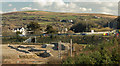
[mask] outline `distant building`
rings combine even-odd
[[[18,28],[14,28],[13,31],[14,32],[18,32],[16,31],[22,32],[26,29],[22,27]]]
[[[67,33],[68,31],[68,29],[66,28],[62,28],[61,33]]]
[[[91,30],[91,33],[94,33],[94,30]]]
[[[69,20],[67,21],[72,23],[73,21],[74,20]]]
[[[95,16],[94,17],[94,18],[99,19],[101,17]]]
[[[64,29],[66,33],[68,30],[66,27],[65,29]]]
[[[26,35],[26,31],[24,27],[19,27],[21,28],[15,28],[11,31],[14,32],[21,32],[23,34],[21,35]]]
[[[60,20],[60,22],[68,22],[73,23],[73,20]]]

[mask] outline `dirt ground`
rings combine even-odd
[[[36,53],[40,53],[38,52],[32,52],[26,53],[18,51],[17,50],[10,47],[8,47],[8,44],[4,44],[6,45],[2,45],[2,63],[5,64],[46,64],[46,62],[47,62],[49,58],[54,57],[54,58],[58,58],[58,51],[57,50],[53,50],[51,47],[45,48],[41,48],[42,45],[21,45],[25,47],[26,46],[34,46],[36,50],[37,49],[44,50],[49,50],[46,52],[49,52],[51,56],[46,58],[41,57],[36,55]],[[22,48],[18,48],[18,49],[27,51],[30,49],[28,48],[24,48],[26,49]],[[16,48],[16,47],[20,45],[15,45],[11,44],[13,45],[9,45],[14,47]]]

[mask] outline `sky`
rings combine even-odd
[[[1,2],[0,0],[0,3],[2,3],[2,7],[0,9],[0,13],[14,12],[17,11],[27,11],[31,10],[44,11],[60,12],[64,12],[79,13],[98,13],[105,14],[118,15],[118,0],[4,0]]]

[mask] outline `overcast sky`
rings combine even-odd
[[[4,2],[2,4],[2,9],[0,9],[0,13],[12,12],[17,11],[21,11],[36,10],[45,11],[60,12],[66,12],[81,13],[99,13],[106,14],[117,15],[118,13],[118,3],[117,1],[119,0],[108,0],[110,1],[105,0],[101,1],[103,0],[94,0],[90,2],[86,0],[47,0],[49,1],[45,0],[28,0],[30,1],[26,0],[21,1],[23,0],[4,0]],[[108,2],[103,2],[106,1]]]

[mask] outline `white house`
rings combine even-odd
[[[20,31],[18,32],[22,32],[26,29],[23,27],[19,28],[15,28],[11,31],[15,32]]]
[[[26,35],[26,31],[24,27],[20,27],[22,28],[15,28],[11,31],[16,32],[21,32],[23,34],[21,35]]]

